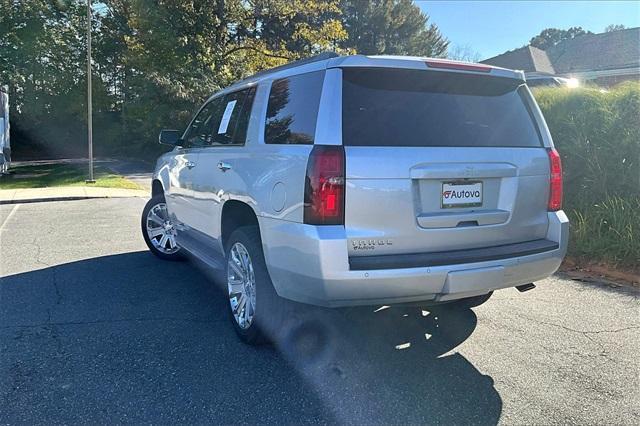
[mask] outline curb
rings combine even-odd
[[[116,197],[110,196],[72,196],[50,197],[36,198],[22,199],[4,200],[0,200],[0,205],[20,204],[24,204],[44,202],[66,201],[70,201],[92,199],[104,199],[127,198],[145,198],[141,196],[117,196]]]

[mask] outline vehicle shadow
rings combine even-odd
[[[455,424],[466,423],[497,424],[501,413],[502,402],[491,377],[482,374],[463,356],[453,350],[468,338],[476,327],[477,319],[472,310],[457,311],[445,308],[368,307],[342,310],[305,309],[298,319],[290,323],[278,348],[305,378],[310,381],[341,423],[393,424],[399,422],[411,424]]]
[[[276,348],[268,347],[252,348],[239,342],[229,324],[219,274],[204,274],[190,263],[161,262],[147,252],[132,252],[63,264],[0,278],[0,418],[4,422],[34,423],[46,418],[56,422],[125,422],[166,423],[177,420],[192,423],[351,423],[360,424],[415,423],[466,423],[497,424],[503,405],[490,377],[483,374],[454,349],[472,334],[478,320],[472,311],[455,312],[445,309],[426,311],[416,308],[326,310],[315,308],[297,309]]]

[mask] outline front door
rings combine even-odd
[[[176,150],[175,155],[170,164],[170,172],[169,187],[166,192],[166,199],[169,213],[175,218],[179,231],[189,231],[195,222],[194,189],[194,184],[199,158],[198,150],[211,143],[212,118],[215,114],[215,105],[211,102],[204,105],[193,120],[183,138],[182,146]]]
[[[195,173],[194,169],[198,161],[198,153],[194,151],[194,148],[187,148],[179,147],[169,165],[169,184],[165,193],[165,197],[169,213],[178,224],[186,224],[190,222],[189,215],[193,198],[193,180]]]

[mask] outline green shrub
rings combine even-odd
[[[565,193],[564,206],[572,221],[569,254],[598,261],[604,261],[636,266],[640,263],[640,248],[638,244],[640,227],[640,82],[627,82],[607,91],[596,88],[569,89],[565,88],[540,88],[533,92],[542,110],[556,146],[562,157],[565,181]]]

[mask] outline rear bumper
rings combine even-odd
[[[269,241],[264,246],[265,257],[274,286],[280,296],[300,302],[330,307],[401,303],[423,301],[444,301],[473,296],[546,278],[557,270],[566,252],[568,237],[568,218],[561,212],[548,212],[549,224],[546,238],[527,248],[521,246],[522,251],[514,250],[509,254],[503,250],[492,253],[486,250],[469,250],[448,253],[454,264],[442,264],[447,255],[428,254],[400,256],[375,256],[368,260],[352,258],[350,266],[344,229],[341,225],[319,227],[267,218],[259,218],[263,241]],[[484,257],[474,257],[484,251]]]
[[[353,257],[349,259],[350,270],[358,270],[398,269],[407,268],[426,267],[475,263],[519,257],[551,251],[559,248],[559,243],[544,239],[484,248],[413,254],[370,256]]]

